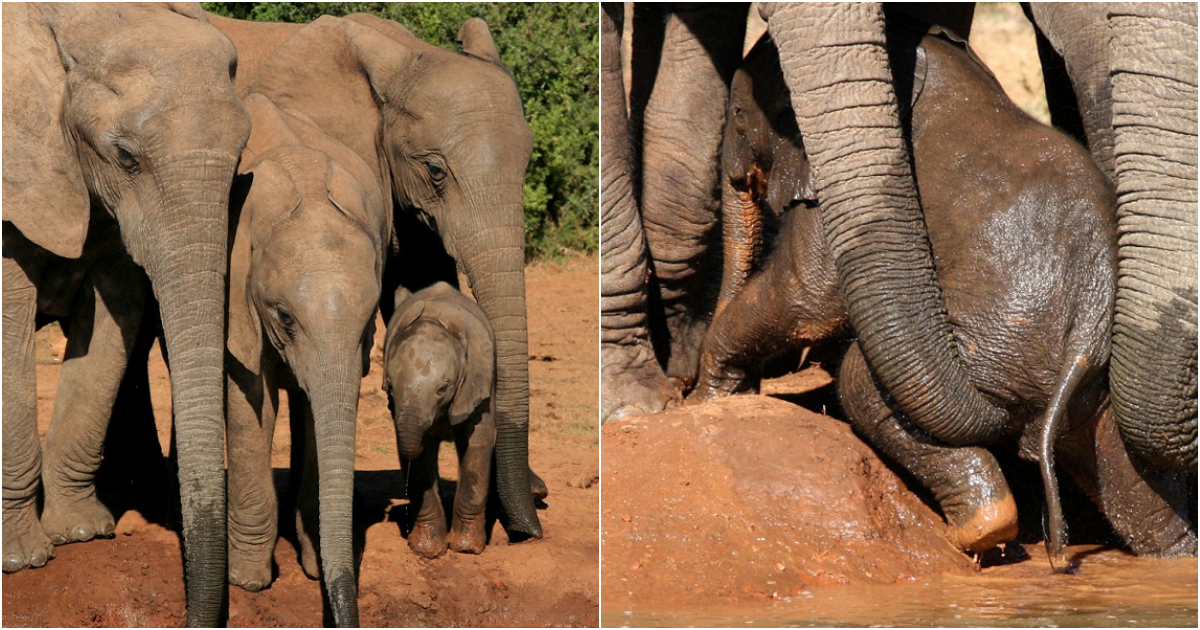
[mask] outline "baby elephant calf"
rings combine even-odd
[[[417,516],[408,540],[411,550],[430,559],[441,554],[448,545],[457,552],[481,553],[486,543],[485,514],[492,456],[496,435],[494,420],[495,352],[494,335],[490,322],[479,306],[448,284],[440,282],[410,296],[398,306],[386,329],[384,386],[395,423],[401,462],[408,479],[407,489]],[[454,439],[459,457],[459,475],[449,536],[438,490],[438,448],[441,441]]]

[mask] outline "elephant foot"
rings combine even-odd
[[[530,469],[529,476],[531,492],[535,501],[541,501],[548,497],[548,488],[543,480]]]
[[[484,519],[480,518],[472,519],[460,519],[456,518],[449,534],[449,547],[453,552],[462,553],[481,554],[486,544],[486,535]]]
[[[272,581],[272,571],[271,560],[269,556],[265,560],[247,557],[250,555],[231,548],[229,555],[229,570],[228,575],[229,583],[251,592],[258,592],[270,585]]]
[[[28,509],[5,509],[3,520],[3,573],[11,573],[24,569],[44,566],[55,554],[54,548],[38,520],[31,505]]]
[[[302,531],[298,533],[299,558],[301,566],[306,576],[313,580],[319,580],[321,577],[321,572],[319,558],[316,547],[311,536]]]
[[[681,391],[659,372],[655,374],[644,375],[631,373],[605,374],[602,392],[602,422],[606,423],[634,416],[656,413],[681,402]]]
[[[700,376],[695,387],[684,402],[688,405],[699,404],[742,393],[757,393],[759,389],[759,379],[753,377],[745,371],[730,365],[720,365],[711,355],[705,354],[700,361]]]
[[[972,514],[963,519],[948,517],[950,522],[946,537],[957,548],[968,553],[981,553],[1016,538],[1018,532],[1017,511],[1015,501],[1010,492],[996,502],[982,506]]]
[[[412,551],[420,556],[431,559],[438,557],[447,549],[447,537],[444,527],[439,527],[433,523],[418,521],[414,526],[408,538],[408,543]]]
[[[61,498],[55,499],[48,498],[41,522],[42,528],[53,544],[58,545],[86,541],[99,537],[112,537],[115,529],[115,522],[111,513],[94,495],[72,499]]]

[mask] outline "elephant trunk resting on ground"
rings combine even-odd
[[[363,160],[300,115],[280,110],[264,96],[252,93],[244,99],[255,126],[242,157],[231,214],[232,239],[230,264],[228,370],[230,582],[256,592],[270,583],[273,552],[278,531],[275,489],[271,472],[271,445],[280,388],[287,390],[293,429],[293,452],[303,448],[304,457],[294,457],[293,483],[298,486],[297,527],[302,563],[309,577],[323,576],[337,624],[357,626],[356,575],[352,545],[352,510],[356,415],[361,378],[366,374],[382,280],[385,249],[391,238],[391,212],[372,172]]]
[[[63,280],[48,273],[53,261],[88,255],[86,237],[102,223],[88,221],[95,211],[114,218],[130,260],[145,269],[160,307],[166,345],[172,357],[172,387],[182,504],[189,625],[214,625],[221,615],[226,569],[222,407],[222,359],[229,185],[251,124],[231,84],[237,56],[229,41],[207,23],[199,5],[146,6],[43,4],[4,5],[4,436],[4,569],[9,571],[42,564],[53,553],[34,512],[39,466],[32,340],[40,292]],[[69,536],[102,532],[111,516],[95,503],[87,470],[98,462],[105,425],[137,322],[107,320],[109,330],[92,338],[112,345],[112,353],[68,357],[63,374],[90,404],[61,412],[47,460],[55,494],[68,479],[72,492],[62,498],[75,506],[51,512],[51,528]],[[102,305],[121,301],[120,282],[80,292],[80,300]],[[89,362],[93,377],[67,377]],[[108,317],[95,314],[97,326]],[[89,443],[76,451],[74,441]]]
[[[993,76],[962,46],[935,34],[901,45],[904,30],[890,30],[898,94],[912,102],[909,126],[921,196],[958,351],[965,359],[972,382],[1011,418],[999,438],[1020,440],[1022,455],[1050,467],[1056,443],[1063,451],[1065,464],[1091,491],[1119,534],[1140,554],[1195,554],[1195,533],[1179,513],[1187,481],[1163,474],[1142,474],[1117,440],[1103,382],[1115,272],[1115,217],[1112,193],[1085,151],[1056,132],[1032,121],[1007,100]],[[774,350],[830,339],[848,329],[847,307],[839,292],[830,250],[805,175],[810,173],[796,129],[790,125],[790,98],[774,91],[782,84],[776,50],[766,41],[749,56],[735,81],[725,159],[729,276],[745,288],[723,291],[722,307],[705,340],[696,400],[756,388],[758,363]],[[951,526],[950,537],[962,550],[981,551],[1016,535],[1015,505],[995,460],[984,448],[954,447],[929,440],[903,416],[855,346],[843,365],[839,385],[847,414],[861,433],[933,490]],[[751,276],[763,214],[783,213],[778,237],[760,270]],[[1059,545],[1063,540],[1056,527],[1051,534]]]

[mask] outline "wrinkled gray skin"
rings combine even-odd
[[[898,94],[914,94],[910,124],[915,168],[941,283],[960,352],[973,382],[1013,418],[1002,437],[1019,441],[1021,454],[1051,470],[1055,449],[1135,552],[1156,555],[1195,554],[1195,533],[1180,515],[1186,512],[1186,479],[1168,474],[1146,474],[1120,444],[1106,396],[1104,374],[1115,272],[1114,201],[1108,185],[1085,151],[1059,134],[1033,121],[1008,100],[990,73],[961,46],[935,34],[924,37],[920,55],[913,55],[914,36],[889,28]],[[833,262],[814,203],[809,168],[780,83],[777,52],[766,40],[753,51],[735,78],[722,162],[727,194],[723,215],[727,228],[727,277],[735,284],[722,290],[722,307],[709,330],[701,360],[701,378],[692,398],[701,400],[756,387],[759,362],[773,352],[838,337],[847,332],[847,307],[838,292]],[[950,524],[949,539],[964,551],[981,552],[1017,535],[1015,503],[993,456],[981,447],[953,447],[928,438],[898,413],[855,344],[845,359],[838,380],[844,409],[858,431],[932,490]],[[763,259],[763,218],[781,214],[778,239]],[[1056,554],[1061,556],[1063,534],[1056,529]],[[1051,497],[1051,519],[1062,520]],[[1056,492],[1057,482],[1048,478],[1048,494]]]
[[[160,304],[167,348],[172,356],[172,386],[182,494],[189,624],[215,625],[222,607],[225,571],[222,368],[228,194],[236,160],[249,133],[249,120],[231,85],[237,55],[227,39],[207,24],[198,5],[159,6],[19,4],[4,6],[4,421],[4,570],[41,565],[52,554],[47,536],[38,525],[34,506],[39,468],[32,339],[39,301],[84,302],[121,287],[105,288],[74,273],[67,279],[57,270],[62,260],[88,256],[85,237],[104,223],[88,221],[95,212],[114,219],[122,244],[133,263],[145,269]],[[69,535],[103,532],[106,527],[80,476],[70,478],[69,503],[50,513],[54,528]],[[91,442],[102,436],[108,410],[81,409],[82,413],[61,414],[55,443]],[[98,449],[78,454],[64,446],[62,454],[47,454],[52,476],[89,467],[98,456]],[[96,374],[96,388],[115,389],[119,374]],[[113,332],[97,313],[97,335],[113,346]],[[99,406],[112,401],[109,392],[86,392]]]
[[[394,208],[400,257],[432,244],[437,256],[390,265],[380,309],[390,317],[392,291],[399,281],[412,291],[438,278],[455,284],[455,265],[463,271],[477,300],[494,327],[497,342],[496,441],[497,490],[504,508],[510,540],[542,536],[531,490],[528,462],[528,359],[524,275],[524,222],[522,200],[524,174],[532,148],[532,138],[515,84],[505,69],[484,21],[469,19],[458,32],[464,55],[419,42],[399,24],[368,15],[353,15],[346,18],[323,17],[286,35],[289,27],[278,25],[257,26],[233,20],[212,18],[239,49],[253,50],[259,66],[241,66],[252,77],[246,87],[263,94],[279,105],[311,117],[322,130],[357,152],[372,168]],[[433,278],[392,277],[393,269],[401,276],[434,268]],[[269,54],[263,49],[280,42]]]
[[[1049,102],[1055,125],[1079,126],[1081,134],[1118,193],[1120,248],[1110,376],[1115,414],[1127,446],[1154,468],[1195,472],[1197,459],[1197,220],[1196,5],[1188,3],[1033,4],[1030,11],[1038,27],[1044,67],[1064,70],[1075,90]],[[1066,81],[1048,73],[1047,86]]]
[[[650,271],[634,178],[635,169],[632,159],[620,57],[623,5],[619,3],[604,3],[601,15],[601,67],[603,105],[601,124],[601,222],[604,226],[601,236],[601,346],[602,386],[601,419],[606,422],[627,416],[660,411],[680,395],[667,379],[651,344],[648,314],[648,287]]]
[[[294,428],[293,449],[304,447],[305,456],[292,458],[300,485],[296,517],[302,564],[309,577],[323,576],[337,625],[357,626],[356,574],[352,544],[352,511],[356,413],[361,379],[367,372],[386,249],[391,233],[390,213],[372,171],[360,157],[300,116],[279,109],[266,98],[254,92],[243,99],[255,125],[242,157],[231,212],[228,372],[230,582],[255,592],[270,584],[272,556],[277,536],[277,505],[271,469],[271,445],[280,390],[286,390]]]
[[[433,559],[448,547],[457,552],[481,554],[486,543],[485,514],[495,437],[494,409],[495,351],[493,332],[485,314],[476,304],[448,283],[439,282],[401,301],[388,324],[384,358],[384,383],[396,428],[398,450],[406,476],[410,509],[417,511],[407,543],[415,553]],[[438,448],[442,440],[454,440],[459,456],[459,473],[449,534],[438,490]]]
[[[883,8],[873,4],[797,3],[762,6],[762,13],[783,54],[785,80],[790,89],[799,127],[817,141],[809,148],[820,196],[822,219],[854,327],[860,332],[867,357],[899,404],[914,421],[942,439],[958,442],[997,437],[1006,421],[1005,412],[993,406],[970,385],[956,350],[936,282],[933,261],[908,161],[908,151],[900,129],[885,47]],[[646,391],[627,385],[638,381],[630,378],[613,383],[619,388],[606,394],[601,414],[642,406]],[[720,137],[722,117],[683,117],[652,122],[648,109],[644,127],[655,125],[704,129],[704,136]],[[604,338],[639,338],[637,313],[606,312]],[[639,250],[633,247],[604,252],[613,269],[635,269]],[[605,353],[605,375],[621,375],[627,367],[619,362],[632,354]],[[678,221],[679,239],[690,244],[697,221]],[[617,226],[641,226],[626,216],[631,209],[605,216]],[[635,33],[634,68],[640,55],[654,55],[655,43],[640,47]],[[955,8],[954,23],[969,26],[971,12]],[[740,29],[736,22],[692,27],[699,31],[714,28]],[[610,296],[613,273],[602,276],[602,297]],[[710,72],[719,73],[721,54],[709,58]],[[698,148],[683,155],[716,161]],[[864,231],[887,236],[875,241],[860,238]],[[612,308],[635,306],[643,301],[630,298]],[[697,52],[688,57],[703,62],[706,54]],[[640,241],[628,236],[619,242],[632,245]],[[637,112],[637,94],[631,100],[631,111]],[[654,158],[643,154],[641,162],[648,165]],[[645,178],[642,188],[649,189],[654,183]],[[634,74],[634,90],[643,85]],[[676,137],[687,138],[687,133],[676,129]],[[704,171],[702,164],[688,171]]]

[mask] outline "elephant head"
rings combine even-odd
[[[237,159],[249,133],[250,121],[231,84],[237,56],[231,43],[207,23],[199,6],[17,4],[4,6],[4,218],[32,242],[59,256],[73,258],[81,255],[92,205],[116,218],[122,240],[134,261],[146,270],[159,303],[171,370],[184,524],[189,622],[210,625],[218,621],[225,579],[225,504],[223,458],[223,397],[224,295],[229,191]]]
[[[385,351],[384,388],[388,393],[396,428],[399,453],[407,460],[421,456],[423,439],[436,422],[445,419],[452,427],[469,419],[492,394],[494,384],[495,349],[491,326],[480,309],[460,292],[446,283],[440,282],[414,294],[399,307],[389,323]]]
[[[276,49],[256,73],[250,87],[282,107],[308,115],[324,131],[350,147],[373,167],[399,212],[416,217],[437,232],[447,253],[457,261],[480,305],[494,327],[497,347],[496,442],[497,489],[503,503],[510,535],[542,536],[529,487],[527,327],[524,280],[524,226],[522,197],[524,174],[532,149],[532,134],[524,116],[516,85],[500,62],[495,45],[482,21],[468,21],[459,33],[464,55],[422,43],[397,24],[373,16],[357,15],[346,18],[323,17],[300,29]]]
[[[245,179],[252,179],[239,210],[230,264],[229,347],[231,356],[249,371],[259,373],[265,339],[289,368],[312,407],[318,473],[321,569],[339,625],[357,625],[357,616],[352,539],[352,506],[356,419],[360,380],[366,373],[382,279],[385,246],[391,236],[390,210],[371,170],[357,155],[300,117],[280,111],[262,95],[252,93],[244,99],[255,125],[240,165],[239,192]]]

